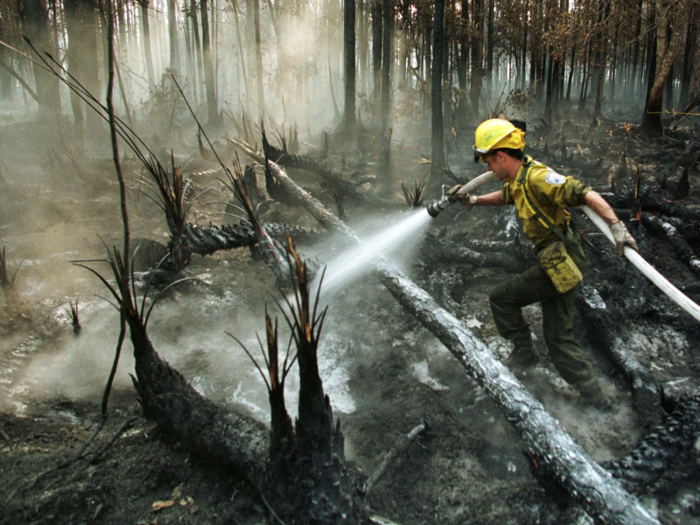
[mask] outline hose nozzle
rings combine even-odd
[[[454,195],[446,195],[445,192],[446,185],[442,185],[442,195],[440,199],[435,201],[427,206],[427,211],[429,215],[433,218],[435,218],[443,211],[457,200]]]

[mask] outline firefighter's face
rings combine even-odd
[[[483,159],[487,166],[489,170],[493,172],[496,177],[500,180],[504,180],[508,178],[508,173],[504,163],[505,153],[498,151],[483,156]]]

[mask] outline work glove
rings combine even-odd
[[[469,212],[477,202],[478,199],[476,195],[469,194],[466,190],[460,191],[467,186],[458,184],[450,188],[446,193],[450,198],[452,200],[456,200],[460,202]]]
[[[622,221],[618,221],[610,226],[610,229],[613,235],[615,242],[617,255],[621,257],[624,255],[624,247],[628,246],[638,252],[639,250],[636,242]]]

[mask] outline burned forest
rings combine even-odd
[[[0,524],[36,523],[241,524],[700,524],[700,47],[699,0],[465,0],[422,2],[407,0],[185,0],[0,2]],[[509,184],[499,164],[474,161],[513,147],[480,145],[479,125],[493,118],[524,135],[524,154],[549,167],[548,185],[573,177],[601,201],[570,207],[566,237],[578,234],[588,264],[573,300],[573,331],[600,391],[595,401],[563,371],[544,300],[523,307],[535,360],[520,367],[518,341],[504,338],[492,292],[541,263],[519,208],[487,199]],[[616,245],[623,224],[636,244]]]

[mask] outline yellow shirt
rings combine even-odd
[[[530,197],[541,210],[561,231],[565,232],[570,220],[570,215],[566,208],[568,206],[577,206],[583,204],[585,195],[591,190],[584,183],[569,176],[565,177],[557,173],[550,168],[534,160],[526,155],[514,181],[507,182],[502,189],[501,198],[506,204],[514,204],[518,215],[523,221],[523,231],[536,248],[541,248],[559,239],[555,233],[541,221],[531,219],[536,211],[527,203],[523,190],[524,181],[522,176],[524,167],[530,165],[527,174],[527,189]]]

